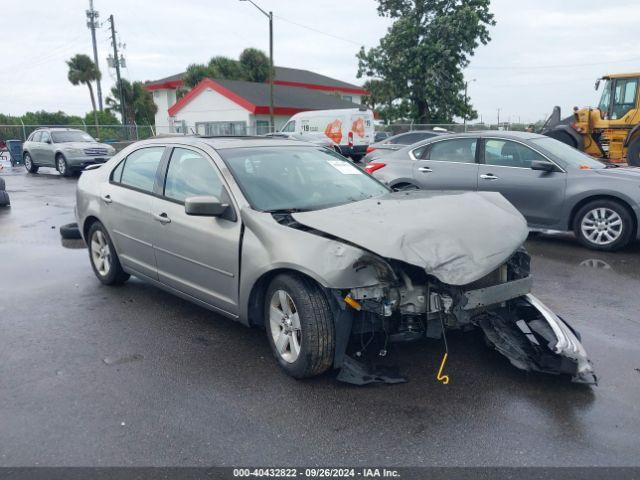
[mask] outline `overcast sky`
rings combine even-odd
[[[602,74],[627,71],[640,71],[639,31],[640,0],[493,0],[491,8],[497,19],[489,45],[479,47],[466,73],[471,101],[485,122],[495,122],[499,107],[501,120],[530,122],[542,118],[558,103],[566,114],[572,106],[595,104],[599,95],[592,89],[595,79]],[[103,75],[103,93],[114,85],[114,72],[107,69],[106,57],[111,51],[106,20],[109,14],[114,14],[120,41],[126,44],[124,52],[128,64],[122,75],[131,80],[156,79],[183,71],[189,63],[207,61],[213,55],[237,56],[246,47],[253,46],[268,51],[268,23],[266,18],[249,3],[236,0],[94,0],[103,25],[97,34],[100,64]],[[64,111],[71,114],[83,114],[90,109],[89,94],[84,86],[73,87],[68,81],[65,60],[77,53],[92,54],[90,34],[85,24],[89,0],[31,0],[3,2],[0,36],[0,113],[19,115],[33,110]],[[375,0],[255,0],[266,10],[274,10],[275,65],[308,69],[349,82],[359,83],[355,55],[360,46],[374,47],[389,25],[389,20],[377,17]]]

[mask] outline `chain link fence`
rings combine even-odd
[[[40,128],[69,128],[81,130],[86,132],[94,138],[106,143],[112,143],[126,141],[133,141],[146,139],[156,135],[155,127],[151,125],[140,125],[136,124],[124,125],[96,125],[82,124],[52,125],[32,125],[22,124],[0,125],[0,140],[21,140],[24,142],[32,132]]]

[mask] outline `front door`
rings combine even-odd
[[[412,154],[416,160],[413,166],[413,177],[420,188],[432,190],[454,190],[473,191],[477,189],[478,164],[476,162],[476,156],[477,138],[464,137],[434,142],[413,150]]]
[[[154,223],[151,216],[152,201],[157,172],[165,150],[163,145],[138,149],[131,153],[113,170],[110,182],[102,187],[101,196],[102,219],[113,241],[120,260],[124,267],[153,279],[157,279],[156,263],[152,246]]]
[[[40,140],[37,146],[37,158],[36,162],[38,165],[49,166],[55,166],[55,152],[50,133],[47,131],[43,131],[40,136]]]
[[[545,157],[524,144],[509,140],[488,138],[483,140],[483,164],[479,166],[478,189],[482,191],[495,191],[500,193],[516,207],[527,220],[530,226],[544,228],[552,228],[557,226],[565,197],[566,173],[561,171],[549,172],[534,170],[530,169],[532,160],[548,161]]]
[[[159,277],[161,282],[208,304],[233,314],[238,314],[238,290],[240,222],[220,217],[186,215],[184,207],[185,198],[196,196],[214,196],[221,200],[229,198],[218,170],[211,158],[203,152],[185,147],[174,147],[168,165],[162,198],[153,199],[152,213],[154,220],[154,238],[153,242]]]

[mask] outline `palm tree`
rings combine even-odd
[[[86,84],[89,90],[92,106],[97,135],[99,136],[99,126],[95,98],[91,82],[99,80],[101,77],[101,73],[89,56],[82,54],[77,54],[66,62],[69,68],[68,79],[73,85]]]

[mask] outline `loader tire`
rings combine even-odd
[[[627,151],[627,162],[629,166],[640,167],[640,136],[637,136],[630,144]]]

